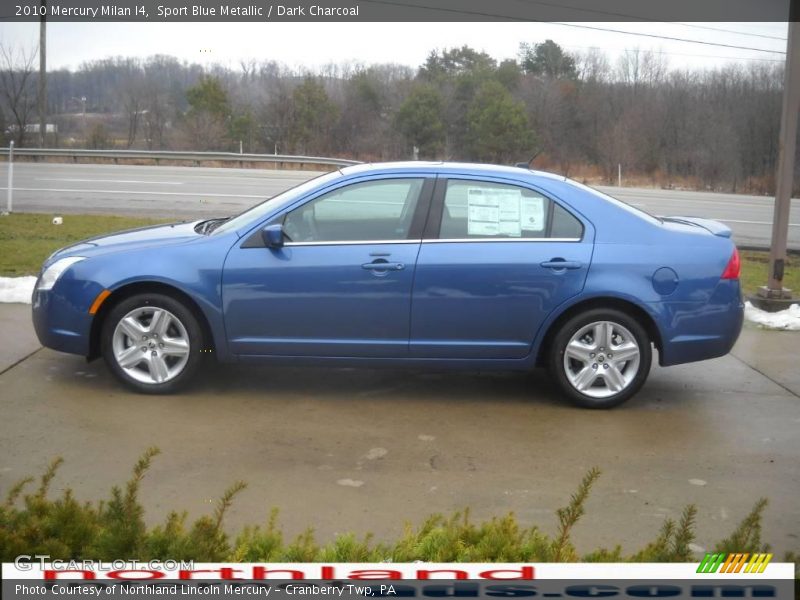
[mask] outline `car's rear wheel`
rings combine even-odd
[[[191,380],[201,359],[202,331],[198,321],[189,309],[176,299],[162,294],[148,293],[136,295],[122,301],[111,309],[103,324],[102,333],[102,353],[107,364],[116,377],[131,388],[144,393],[160,394],[174,392]]]
[[[562,325],[553,339],[549,361],[549,367],[551,374],[563,392],[578,406],[589,408],[609,408],[618,405],[632,397],[643,385],[650,371],[652,356],[651,342],[645,330],[639,322],[624,312],[612,309],[594,309],[573,317]]]

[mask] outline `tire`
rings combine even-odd
[[[167,295],[155,293],[144,293],[125,299],[111,309],[103,323],[101,333],[101,346],[103,357],[111,372],[124,384],[135,391],[150,394],[167,394],[177,391],[192,380],[202,359],[203,338],[202,330],[196,317],[183,303]]]
[[[571,318],[561,326],[553,339],[548,360],[550,374],[560,389],[575,405],[585,408],[612,408],[626,401],[638,392],[648,377],[652,359],[651,342],[645,330],[638,321],[622,311],[611,309],[593,309]]]

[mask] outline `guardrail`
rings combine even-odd
[[[326,157],[260,154],[242,154],[230,152],[196,152],[172,151],[116,150],[55,149],[41,148],[14,148],[13,157],[62,157],[71,158],[76,162],[81,158],[94,158],[109,159],[114,161],[135,159],[144,160],[153,160],[157,164],[161,161],[186,161],[195,163],[208,162],[269,163],[278,165],[289,164],[304,166],[315,165],[326,165],[340,167],[360,164],[360,161]],[[9,156],[10,148],[0,148],[0,156]]]

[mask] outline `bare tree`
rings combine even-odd
[[[607,56],[596,47],[585,52],[579,53],[575,55],[576,68],[578,79],[583,82],[600,83],[604,83],[608,81],[610,77],[610,68]]]
[[[631,49],[626,49],[619,57],[617,63],[617,75],[620,81],[636,90],[642,82],[642,68],[643,53],[638,47]]]
[[[35,87],[34,66],[36,58],[36,51],[17,50],[0,44],[0,99],[3,103],[5,113],[11,116],[12,120],[11,131],[17,147],[24,146],[28,131],[28,126],[31,122],[36,112],[37,95]]]
[[[136,141],[140,125],[147,102],[146,95],[147,90],[144,84],[144,78],[138,65],[131,63],[129,72],[123,83],[119,87],[120,102],[126,118],[127,128],[127,136],[126,147],[131,148]]]
[[[162,88],[159,82],[148,80],[145,85],[146,93],[146,101],[145,108],[142,112],[142,127],[148,149],[163,149],[166,144],[166,132],[171,110],[168,92]]]

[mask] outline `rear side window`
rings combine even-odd
[[[512,185],[468,180],[448,180],[439,235],[439,239],[493,239],[509,238],[530,239],[553,238],[581,239],[584,227],[579,220],[558,204],[532,190]]]
[[[549,237],[556,238],[564,238],[568,239],[575,238],[580,239],[583,235],[583,226],[581,222],[557,203],[552,202],[552,220]]]

